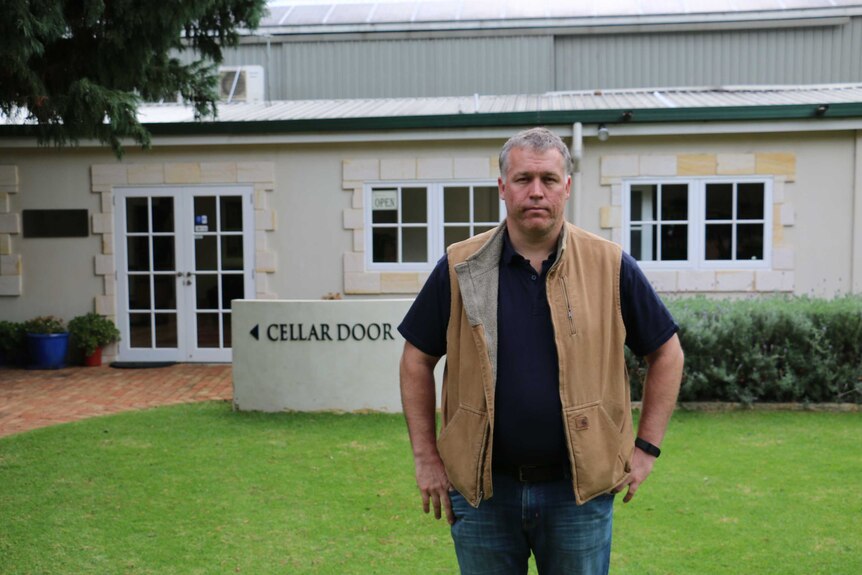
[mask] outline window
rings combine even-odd
[[[625,184],[623,212],[624,248],[645,267],[687,268],[767,268],[769,264],[771,237],[771,183],[767,180],[752,180],[693,179],[660,181],[630,181]]]
[[[366,261],[369,270],[429,270],[443,254],[448,245],[494,227],[505,217],[505,209],[494,183],[471,184],[467,183],[411,183],[402,185],[384,184],[370,184],[365,187],[366,206],[371,206],[366,212]]]

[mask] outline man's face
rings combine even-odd
[[[524,148],[514,148],[509,152],[507,171],[498,181],[499,192],[506,205],[508,222],[510,233],[515,232],[527,237],[538,240],[550,235],[556,237],[563,224],[565,202],[570,197],[571,177],[566,174],[563,157],[555,148],[539,152]]]

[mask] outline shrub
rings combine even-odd
[[[23,323],[19,323],[6,321],[0,321],[0,354],[5,358],[5,362],[9,364],[24,364],[26,361],[26,337]]]
[[[40,316],[24,322],[24,327],[25,333],[34,334],[53,334],[66,333],[66,327],[63,320],[54,316],[49,315],[47,316]]]
[[[775,298],[731,301],[696,298],[672,300],[668,305],[680,327],[679,337],[686,355],[686,363],[680,395],[680,401],[783,402],[862,402],[862,298],[848,296],[832,300],[821,300],[810,298]],[[644,361],[627,354],[634,398],[639,398],[646,365]]]
[[[92,312],[85,315],[75,317],[69,323],[69,330],[73,345],[79,349],[87,356],[92,354],[99,348],[119,340],[120,332],[111,320],[98,314]]]

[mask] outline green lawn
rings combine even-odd
[[[233,414],[226,403],[206,403],[172,407],[100,418],[0,439],[0,574],[195,574],[229,573],[424,574],[457,572],[448,526],[422,515],[403,420],[395,415],[275,414]],[[612,574],[862,574],[862,417],[858,414],[775,413],[746,412],[726,414],[676,414],[654,473],[630,505],[617,504]]]

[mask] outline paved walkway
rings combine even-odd
[[[140,369],[117,369],[109,367],[71,367],[58,370],[31,370],[0,368],[0,437],[51,425],[102,415],[163,405],[213,400],[230,400],[232,395],[231,364],[177,364],[167,367]]]

